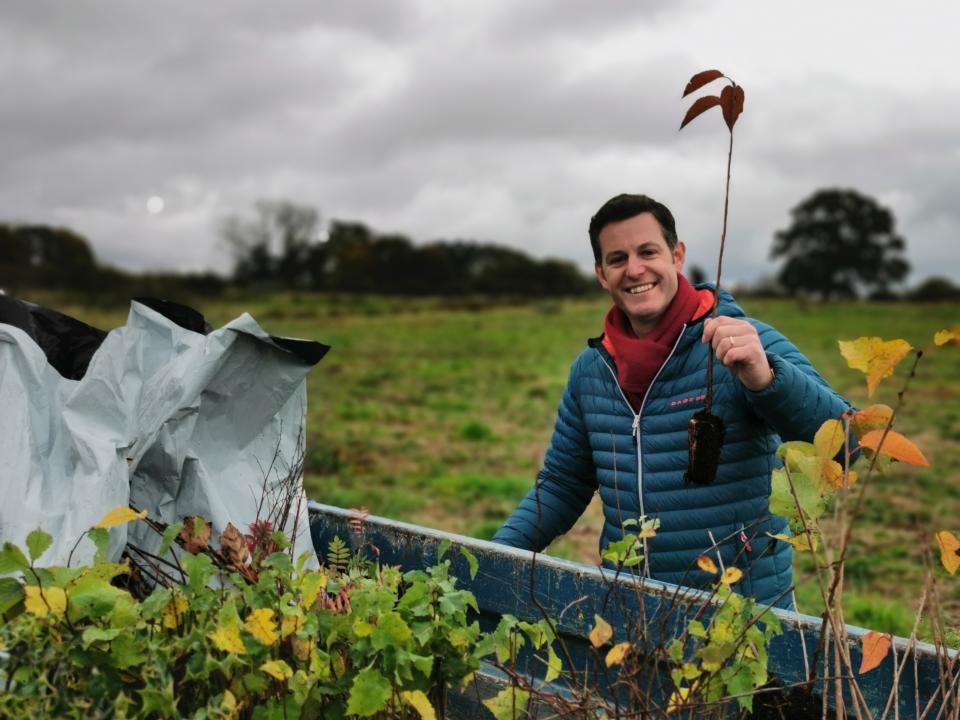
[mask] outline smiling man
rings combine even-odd
[[[792,547],[768,536],[786,531],[786,520],[768,513],[771,471],[777,466],[775,450],[783,440],[810,440],[824,420],[839,417],[849,404],[833,391],[796,347],[771,326],[747,317],[729,294],[720,292],[718,318],[709,318],[715,295],[711,286],[692,287],[682,274],[686,246],[678,240],[674,218],[666,206],[644,195],[619,195],[606,202],[591,220],[589,230],[597,278],[613,300],[601,338],[592,339],[573,365],[559,409],[553,437],[535,486],[495,536],[493,541],[538,552],[571,527],[598,490],[603,504],[604,520],[600,548],[635,531],[640,518],[660,521],[656,536],[644,540],[643,574],[658,580],[696,587],[706,586],[714,579],[696,567],[696,557],[705,554],[745,573],[735,589],[760,601],[785,607],[791,605]],[[706,390],[706,363],[715,362],[713,411],[725,422],[726,436],[715,481],[707,486],[690,485],[683,481],[688,462],[687,429],[691,416],[702,408]]]

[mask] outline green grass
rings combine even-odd
[[[531,486],[549,439],[569,366],[588,338],[600,334],[607,299],[529,303],[491,302],[480,299],[404,299],[286,294],[270,296],[242,296],[197,306],[216,327],[246,310],[271,333],[321,340],[333,349],[308,377],[308,437],[306,486],[312,499],[343,506],[366,506],[374,513],[488,539]],[[868,399],[863,374],[846,367],[836,341],[866,335],[905,339],[926,351],[908,391],[896,428],[916,441],[932,463],[930,469],[896,467],[871,479],[848,561],[845,590],[848,621],[874,625],[879,630],[906,632],[923,585],[927,558],[939,566],[932,534],[941,529],[960,531],[960,348],[933,348],[933,332],[960,324],[960,310],[942,305],[836,303],[826,306],[785,301],[749,300],[743,303],[749,313],[775,326],[793,340],[837,390],[861,408],[875,401],[895,405],[909,367],[909,360]],[[601,516],[594,505],[579,525],[550,551],[566,557],[594,562]],[[35,300],[104,328],[124,323],[126,309],[90,309],[39,296]],[[798,600],[802,611],[819,613],[819,593],[808,561],[798,560]],[[937,568],[940,594],[955,627],[960,625],[960,583]]]

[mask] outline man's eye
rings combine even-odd
[[[625,257],[621,256],[615,256],[617,257],[608,258],[607,263],[609,265],[617,265],[621,264],[625,261]]]

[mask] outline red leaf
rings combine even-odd
[[[863,674],[878,667],[890,650],[891,642],[891,636],[888,634],[881,634],[874,631],[870,631],[861,638],[862,652],[862,661],[859,670],[859,674]]]
[[[682,97],[686,96],[718,78],[723,77],[723,73],[715,69],[703,71],[694,75],[687,84]]]
[[[720,102],[722,109],[724,119],[731,132],[737,119],[743,110],[745,95],[743,89],[737,85],[723,87],[720,97]]]
[[[706,96],[698,99],[691,105],[682,122],[680,128],[681,129],[698,116],[707,110],[721,103],[720,97],[716,96]]]

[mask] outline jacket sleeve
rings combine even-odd
[[[755,323],[774,375],[773,381],[763,391],[755,392],[744,389],[744,393],[752,408],[773,427],[784,441],[799,440],[810,442],[824,421],[839,418],[850,406],[849,402],[833,391],[804,355],[788,340],[773,328],[761,323]]]
[[[587,433],[579,403],[574,393],[576,369],[575,363],[559,408],[553,436],[535,485],[493,538],[493,542],[528,550],[541,551],[557,536],[568,531],[587,507],[597,487],[596,475]]]

